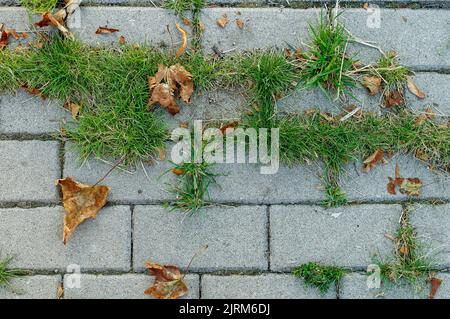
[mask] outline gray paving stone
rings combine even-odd
[[[428,297],[429,291],[426,286],[419,288],[406,285],[406,284],[398,286],[385,282],[384,281],[379,289],[368,289],[366,282],[368,276],[356,273],[348,274],[342,279],[339,290],[339,298],[342,299],[423,299]]]
[[[410,219],[411,223],[416,229],[419,237],[424,244],[426,250],[429,256],[438,267],[450,267],[450,230],[448,226],[450,225],[450,204],[433,206],[433,205],[416,204],[412,206],[412,211],[410,215]]]
[[[267,219],[266,208],[262,206],[214,207],[205,209],[192,216],[174,212],[170,212],[159,206],[136,206],[134,212],[133,251],[133,269],[138,270],[144,269],[145,261],[152,260],[164,264],[187,265],[190,259],[201,246],[208,245],[208,249],[196,258],[191,267],[191,271],[240,270],[267,270],[267,235],[266,230]]]
[[[154,277],[148,275],[140,274],[105,275],[104,275],[81,274],[80,288],[70,288],[65,285],[65,299],[150,299],[151,297],[144,294],[144,291],[152,285]],[[185,278],[186,284],[188,285],[189,293],[182,298],[199,299],[199,276],[194,274],[188,274]]]
[[[47,207],[27,209],[12,208],[8,209],[0,209],[0,250],[6,255],[16,256],[12,262],[11,267],[38,270],[66,270],[67,266],[75,264],[80,266],[82,272],[86,270],[117,270],[126,271],[130,269],[131,243],[131,212],[128,206],[114,206],[103,209],[95,220],[88,220],[77,228],[66,247],[62,244],[63,220],[64,213],[62,207]]]
[[[28,95],[22,91],[18,91],[13,95],[4,95],[0,96],[0,134],[35,134],[58,133],[61,123],[70,119],[70,113],[64,110],[61,103],[56,101],[42,100],[41,98]]]
[[[0,171],[2,172],[0,176],[0,202],[58,202],[58,193],[54,183],[59,176],[60,172],[59,155],[58,157],[59,143],[55,141],[0,141]]]
[[[315,9],[299,10],[295,9],[267,8],[254,9],[250,8],[207,8],[202,11],[201,21],[206,25],[203,37],[203,46],[207,52],[211,52],[214,46],[223,53],[232,50],[242,51],[243,50],[275,47],[282,48],[287,47],[287,44],[299,46],[302,41],[307,41],[308,33],[308,22],[314,23],[321,10]],[[219,27],[215,21],[225,13],[226,13],[230,21],[225,28]],[[236,17],[244,21],[244,28],[240,29],[235,23]],[[236,15],[238,10],[242,15]]]
[[[123,35],[128,43],[146,43],[164,47],[171,46],[173,40],[173,46],[178,47],[181,42],[181,38],[180,34],[175,27],[175,23],[180,23],[180,19],[175,16],[171,11],[159,8],[149,7],[83,7],[81,10],[81,27],[73,29],[74,34],[80,39],[91,44],[117,44],[121,35]],[[110,27],[119,29],[120,31],[112,34],[104,35],[99,35],[95,34],[98,27],[106,25]],[[188,38],[192,38],[192,32],[190,28],[183,26],[189,34]],[[170,29],[170,34],[167,29],[168,25]]]
[[[127,171],[116,169],[110,174],[106,178],[103,183],[111,187],[109,198],[109,202],[120,203],[137,203],[142,204],[157,203],[174,199],[174,196],[166,191],[175,185],[176,179],[175,175],[171,173],[166,174],[164,173],[172,168],[171,164],[167,161],[162,161],[151,165],[143,164],[139,163],[134,167],[127,168]],[[108,172],[113,164],[108,164],[103,161],[96,159],[91,159],[83,163],[80,162],[79,155],[74,149],[73,144],[67,143],[65,151],[65,157],[64,176],[71,176],[75,179],[87,183],[94,183]]]
[[[42,275],[35,275],[33,276],[28,276],[24,277],[16,278],[11,281],[12,289],[4,287],[0,287],[0,299],[57,299],[57,288],[61,281],[61,276],[59,275],[52,276]]]
[[[406,9],[397,10],[391,9],[383,9],[379,12],[380,22],[379,27],[371,22],[376,13],[362,9],[347,9],[343,11],[340,19],[353,35],[365,41],[374,41],[385,51],[394,50],[399,53],[399,58],[402,63],[415,69],[426,70],[432,70],[446,68],[450,68],[450,51],[448,48],[448,42],[450,11],[446,10],[441,10],[419,9],[418,10]],[[359,51],[358,56],[363,62],[368,63],[374,62],[379,58],[380,54],[376,49],[372,49],[361,45],[352,46],[354,52]]]
[[[306,287],[303,281],[291,275],[281,274],[264,274],[262,275],[238,275],[224,276],[206,275],[202,276],[202,298],[207,299],[318,299],[322,298],[329,299],[336,299],[335,287],[331,287],[327,293],[323,295],[315,288]]]
[[[396,230],[401,211],[401,205],[358,205],[326,210],[318,206],[294,206],[270,206],[271,269],[275,271],[283,271],[288,270],[307,262],[320,262],[326,264],[348,267],[365,267],[372,262],[373,254],[389,255],[393,250],[392,244],[383,234],[392,233]]]
[[[416,111],[423,112],[426,107],[430,106],[438,117],[443,116],[450,117],[450,74],[426,73],[418,73],[413,77],[416,83],[426,94],[425,99],[421,100],[416,97],[408,91],[406,92],[405,96],[407,105]]]
[[[397,155],[390,159],[387,164],[379,166],[367,173],[362,172],[362,163],[354,163],[347,166],[341,178],[341,184],[349,200],[354,201],[393,201],[406,200],[411,197],[401,194],[397,191],[397,195],[392,195],[387,192],[388,177],[395,177],[395,166],[398,162],[402,177],[419,177],[422,181],[423,185],[419,199],[431,199],[435,198],[444,199],[450,199],[448,190],[450,186],[450,179],[448,174],[440,171],[430,171],[427,165],[414,158],[413,156]]]

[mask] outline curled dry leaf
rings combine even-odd
[[[24,89],[28,94],[32,95],[37,96],[44,100],[48,97],[44,95],[41,90],[38,89],[33,87],[29,87],[28,85],[24,84],[23,86],[22,84],[22,89]]]
[[[125,45],[126,44],[126,40],[124,36],[122,34],[119,38],[119,44],[121,45]]]
[[[384,150],[380,149],[377,149],[376,151],[365,160],[364,159],[363,166],[363,170],[364,172],[368,172],[374,168],[378,163],[383,162],[384,162]]]
[[[238,18],[236,20],[236,25],[237,25],[239,29],[243,29],[244,27],[244,21],[242,19]]]
[[[194,85],[192,80],[192,76],[184,67],[179,64],[168,67],[161,65],[158,66],[158,72],[152,77],[148,77],[150,96],[148,103],[149,107],[157,103],[164,107],[173,115],[179,113],[180,109],[175,98],[175,92],[179,93],[179,97],[186,103],[190,103],[194,89]]]
[[[67,244],[68,240],[75,230],[77,226],[87,219],[91,218],[95,218],[100,209],[106,204],[107,198],[110,188],[106,186],[94,185],[95,186],[85,185],[75,181],[70,177],[57,180],[57,184],[61,186],[63,197],[63,205],[65,210],[64,223],[63,240],[64,244]]]
[[[70,32],[64,25],[65,20],[67,17],[67,12],[63,9],[59,10],[55,15],[53,15],[49,12],[47,12],[43,13],[41,21],[35,23],[36,26],[41,27],[51,26],[55,27],[66,37],[70,39],[74,39],[73,35]]]
[[[397,162],[395,170],[395,178],[388,177],[389,181],[387,185],[387,190],[389,194],[396,195],[396,187],[399,187],[400,192],[409,196],[419,196],[422,185],[421,179],[417,178],[402,178],[400,174],[400,169]]]
[[[387,108],[391,108],[396,106],[400,106],[404,105],[404,102],[403,93],[397,90],[395,90],[390,92],[389,92],[385,95],[384,100],[384,106]]]
[[[176,53],[176,57],[180,57],[185,51],[187,47],[187,32],[177,23],[176,22],[176,27],[177,29],[180,33],[182,38],[182,42]]]
[[[430,279],[431,289],[429,296],[429,299],[434,299],[437,292],[442,282],[442,280],[435,277],[433,277]]]
[[[119,30],[120,29],[110,28],[106,26],[104,27],[98,27],[98,28],[95,33],[98,34],[109,34],[121,31]]]
[[[408,76],[407,79],[407,86],[410,92],[418,97],[418,98],[423,99],[424,99],[426,95],[425,94],[422,90],[420,90],[416,84],[410,76]]]
[[[229,20],[228,17],[226,13],[223,13],[221,17],[216,20],[217,25],[222,28],[226,28],[224,27],[228,24]]]
[[[158,299],[177,299],[187,294],[188,288],[180,271],[178,267],[171,265],[161,265],[150,262],[146,262],[146,267],[155,278],[152,286],[147,289],[144,293]]]
[[[372,76],[366,76],[363,78],[362,85],[368,89],[369,93],[369,95],[376,95],[380,91],[382,80],[380,77]]]
[[[235,122],[231,122],[224,125],[220,128],[220,132],[221,130],[222,134],[226,134],[227,129],[229,128],[233,128],[233,129],[237,127],[238,123],[237,121],[233,121]]]
[[[190,26],[191,25],[191,21],[187,18],[185,16],[182,20],[183,24],[187,26]]]

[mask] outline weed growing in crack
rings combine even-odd
[[[211,185],[216,183],[215,178],[217,175],[210,172],[211,164],[205,162],[201,163],[190,163],[174,164],[174,166],[168,173],[170,172],[177,175],[177,184],[179,185],[169,190],[176,195],[176,200],[165,205],[168,208],[172,210],[180,210],[185,212],[194,213],[198,211],[199,209],[208,205],[209,192],[209,188]]]
[[[330,98],[329,90],[334,91],[338,97],[342,94],[352,95],[349,89],[355,86],[356,82],[350,73],[354,68],[355,60],[347,54],[347,48],[350,38],[349,34],[341,24],[334,18],[327,18],[322,14],[317,25],[309,25],[312,41],[308,50],[302,54],[302,59],[299,60],[301,83],[308,88],[318,87]]]
[[[0,288],[6,288],[14,292],[19,293],[21,291],[17,291],[11,283],[11,281],[15,278],[16,278],[28,275],[28,272],[22,270],[10,268],[9,267],[10,264],[13,259],[12,257],[8,257],[6,258],[0,259]]]
[[[321,293],[324,294],[327,292],[332,285],[337,285],[348,271],[346,269],[339,267],[323,265],[313,262],[309,262],[298,267],[293,270],[293,275],[299,278],[303,278],[306,285],[318,288]]]
[[[404,211],[399,227],[395,236],[395,249],[394,256],[391,260],[387,261],[378,260],[377,263],[380,268],[382,279],[399,285],[406,283],[411,285],[417,290],[423,288],[427,280],[432,272],[433,266],[432,260],[426,255],[424,247],[419,241],[417,236],[417,232],[409,221],[409,207]]]

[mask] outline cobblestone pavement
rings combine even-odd
[[[184,266],[201,245],[209,244],[209,249],[195,260],[186,278],[190,289],[189,298],[377,298],[381,291],[367,290],[365,272],[375,252],[388,257],[395,249],[385,233],[396,231],[401,213],[411,204],[403,195],[393,196],[386,193],[387,176],[394,176],[395,163],[399,161],[403,175],[420,177],[424,184],[422,195],[413,206],[411,222],[431,247],[439,266],[437,277],[444,279],[437,298],[450,298],[450,203],[450,177],[427,170],[427,166],[410,156],[397,156],[384,165],[368,173],[361,173],[360,164],[349,165],[343,178],[344,188],[351,204],[345,207],[326,210],[319,205],[324,196],[319,176],[321,171],[312,166],[281,167],[276,175],[261,175],[254,165],[226,165],[216,168],[228,174],[218,179],[220,186],[211,190],[212,200],[218,204],[192,217],[167,212],[160,204],[173,196],[165,191],[174,176],[161,174],[169,167],[166,161],[129,172],[116,170],[103,182],[112,188],[108,205],[97,218],[81,225],[65,248],[62,242],[63,211],[59,192],[54,183],[57,178],[69,176],[84,183],[94,183],[111,167],[106,163],[92,158],[81,166],[69,143],[64,143],[55,138],[62,120],[70,120],[70,114],[63,109],[61,101],[44,101],[21,92],[0,96],[0,250],[2,254],[15,256],[12,266],[32,271],[29,276],[15,280],[13,284],[26,292],[20,296],[0,288],[0,298],[56,298],[58,288],[68,274],[67,265],[81,265],[81,288],[65,288],[64,298],[148,298],[142,293],[152,282],[144,267],[147,260]],[[353,34],[378,43],[384,50],[396,49],[402,63],[416,71],[416,82],[428,95],[423,101],[406,95],[408,107],[422,112],[428,104],[443,117],[450,115],[450,18],[449,1],[416,1],[413,6],[406,1],[377,2],[381,9],[381,28],[370,29],[365,25],[370,13],[360,7],[363,1],[348,1],[341,20]],[[233,7],[205,8],[201,17],[206,26],[202,44],[206,52],[214,46],[223,51],[275,47],[308,42],[308,22],[314,22],[320,11],[312,5],[317,1],[289,1],[293,8],[288,8],[287,2],[263,1],[217,0],[217,4],[248,6],[239,10],[247,27],[242,31],[232,23],[226,31],[216,26],[215,21],[225,11],[232,20],[237,9]],[[99,25],[110,25],[120,29],[120,33],[101,38],[104,43],[117,43],[119,35],[126,35],[127,41],[172,45],[166,26],[179,21],[170,11],[150,6],[150,1],[140,0],[141,7],[82,7],[82,29],[74,30],[78,38],[96,45],[100,38],[93,33]],[[243,98],[233,92],[215,91],[195,97],[192,106],[187,107],[170,121],[216,118],[240,114]],[[292,268],[311,260],[350,268],[352,272],[345,276],[341,284],[323,295],[290,274]],[[301,110],[315,106],[325,111],[335,112],[340,108],[315,90],[299,92],[278,101],[278,109]],[[14,1],[0,0],[0,22],[18,30],[29,30],[27,11],[14,6]],[[419,292],[403,287],[382,286],[383,298],[424,298],[428,292]],[[351,50],[359,50],[359,58],[366,62],[376,59],[377,51],[361,45],[353,45]],[[378,99],[361,92],[361,106],[369,111],[378,109]],[[97,0],[89,4],[127,3],[127,1]],[[176,43],[178,34],[172,34]]]

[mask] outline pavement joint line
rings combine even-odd
[[[199,298],[200,299],[202,299],[202,282],[203,274],[199,274],[198,288]]]
[[[390,205],[400,205],[405,204],[407,205],[420,204],[437,206],[449,204],[450,200],[438,198],[428,199],[410,199],[406,198],[404,199],[400,199],[396,201],[367,201],[349,202],[345,207],[349,206],[372,205],[377,205],[381,204]],[[298,201],[300,202],[280,203],[248,203],[244,202],[224,203],[214,202],[215,206],[211,207],[220,206],[234,208],[241,206],[270,206],[274,205],[283,206],[317,206],[322,207],[320,201],[315,202],[313,201]],[[60,206],[62,208],[61,201],[53,202],[25,202],[0,202],[0,209],[15,208],[21,208],[28,209]],[[160,206],[167,201],[142,203],[136,202],[128,202],[110,201],[103,207],[122,206]],[[432,202],[436,200],[436,204]]]
[[[61,140],[59,139],[53,135],[49,134],[30,134],[26,133],[10,134],[1,134],[0,132],[0,141],[35,141],[33,140],[40,141],[57,141]]]
[[[270,213],[271,205],[267,205],[266,209],[267,219],[267,230],[266,228],[267,234],[267,253],[268,269],[270,272],[271,268],[271,234],[270,217]]]
[[[133,259],[134,255],[133,251],[134,235],[134,215],[135,205],[130,205],[131,216],[130,221],[130,243],[130,269],[133,269]]]

